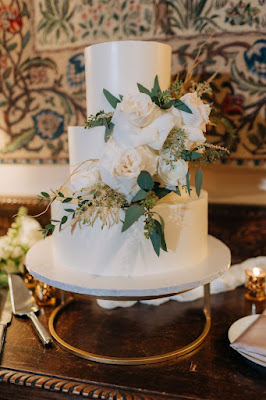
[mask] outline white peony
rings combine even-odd
[[[178,186],[179,184],[183,184],[182,185],[186,184],[186,177],[188,170],[188,163],[181,159],[174,161],[169,162],[166,158],[164,154],[163,154],[159,156],[158,169],[158,176],[160,183],[166,186]]]
[[[130,122],[137,127],[142,128],[150,124],[154,120],[156,112],[158,108],[148,95],[143,93],[139,93],[134,95],[125,95],[120,103],[117,104],[116,110],[123,113]]]
[[[209,116],[211,109],[209,104],[205,104],[200,98],[196,91],[192,93],[188,93],[184,95],[180,98],[191,110],[192,114],[182,111],[181,112],[183,123],[182,127],[185,131],[187,135],[189,140],[194,141],[204,141],[206,140],[203,133],[206,132],[206,125],[209,121]]]
[[[142,146],[134,148],[132,147],[128,148],[124,146],[120,146],[111,138],[105,146],[102,157],[99,162],[98,166],[101,174],[102,183],[103,182],[115,190],[125,195],[129,203],[139,189],[137,182],[137,178],[142,170],[147,170],[152,176],[156,171],[158,156],[157,154],[146,146]]]
[[[115,111],[112,120],[114,124],[113,137],[118,144],[123,145],[127,147],[137,147],[147,145],[155,150],[160,150],[165,140],[175,124],[173,116],[167,112],[164,113],[159,110],[156,119],[147,126],[143,128],[139,128],[132,124],[127,118],[126,114],[119,111]]]
[[[91,165],[87,167],[86,168],[76,172],[71,178],[71,187],[73,191],[74,191],[76,196],[82,195],[83,197],[87,195],[88,194],[88,190],[86,190],[100,181],[100,172],[98,168],[96,163],[96,165]]]

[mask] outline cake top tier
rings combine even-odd
[[[106,112],[113,111],[110,105],[103,94],[103,89],[107,89],[115,96],[138,93],[137,82],[148,88],[152,87],[156,75],[158,76],[160,85],[162,90],[166,90],[170,84],[171,72],[171,46],[156,42],[134,41],[117,41],[103,43],[90,46],[85,49],[86,83],[87,115],[94,114],[103,109]]]

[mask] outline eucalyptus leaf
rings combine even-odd
[[[190,174],[188,170],[186,177],[186,184],[189,195],[190,197],[190,190],[191,192],[189,180],[190,178]]]
[[[185,150],[183,151],[181,156],[183,160],[188,161],[192,161],[197,159],[201,157],[202,155],[202,154],[197,152],[188,150]]]
[[[67,203],[73,200],[71,199],[73,198],[67,198],[63,200],[62,203]]]
[[[159,198],[160,199],[164,197],[168,194],[171,193],[171,190],[168,189],[163,187],[159,187],[160,184],[157,182],[156,181],[153,189],[155,193]]]
[[[178,186],[176,186],[176,190],[173,192],[175,193],[179,196],[181,196],[181,194],[180,190]]]
[[[108,90],[104,89],[103,88],[103,93],[107,100],[114,109],[116,108],[117,104],[121,102],[121,100],[112,95]]]
[[[179,99],[180,100],[175,100],[174,106],[175,108],[188,113],[192,114],[192,112],[190,108],[182,101]]]
[[[46,192],[41,192],[42,196],[43,196],[48,199],[50,198],[50,195]]]
[[[156,75],[154,82],[154,88],[153,86],[154,91],[158,94],[159,93],[161,93],[161,89],[159,85],[158,75]]]
[[[161,248],[165,251],[167,251],[167,248],[165,240],[164,231],[164,220],[162,225],[159,221],[155,220],[155,225],[158,232],[160,236],[161,242]],[[160,217],[161,219],[163,218],[161,217]]]
[[[114,125],[111,121],[108,126],[108,123],[107,126],[105,124],[105,135],[104,139],[106,143],[110,138],[112,134],[114,127]]]
[[[141,171],[137,179],[137,182],[141,189],[146,190],[152,190],[154,186],[154,182],[152,178],[152,177],[148,171]]]
[[[162,110],[163,109],[168,109],[172,107],[175,103],[175,102],[174,98],[173,100],[171,100],[167,103],[160,106]]]
[[[201,169],[200,168],[196,170],[195,177],[195,183],[197,196],[200,197],[201,190],[203,179],[203,174]]]
[[[140,92],[140,93],[144,93],[151,97],[151,94],[149,90],[142,85],[138,83],[137,84],[138,88]]]
[[[143,215],[145,210],[143,206],[136,204],[132,205],[126,210],[125,216],[125,220],[123,224],[122,231],[123,232],[125,231],[135,222]]]
[[[63,216],[61,220],[61,225],[67,222],[68,218],[67,216]]]
[[[132,199],[131,202],[135,202],[140,201],[146,198],[148,194],[145,190],[141,189],[140,189]]]
[[[159,232],[157,228],[155,227],[154,227],[152,232],[149,236],[153,246],[154,250],[158,257],[160,255],[161,241],[161,237]]]

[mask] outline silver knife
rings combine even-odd
[[[50,345],[52,342],[52,338],[46,329],[41,323],[38,319],[35,313],[39,310],[34,298],[30,293],[25,284],[21,276],[14,274],[8,276],[8,280],[10,291],[12,309],[14,316],[23,316],[25,315],[30,318],[36,331],[44,345]]]
[[[12,311],[10,297],[9,292],[8,290],[6,297],[4,305],[2,311],[0,319],[0,355],[1,353],[4,345],[6,330],[8,325],[11,321],[12,317]]]

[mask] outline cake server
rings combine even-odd
[[[0,355],[1,353],[4,345],[6,330],[8,325],[11,321],[12,317],[12,311],[10,297],[9,291],[8,291],[6,296],[4,305],[1,313],[0,320]]]
[[[8,280],[10,291],[12,309],[14,316],[23,316],[25,315],[30,318],[36,331],[44,345],[50,345],[52,342],[52,338],[46,329],[41,323],[38,319],[35,313],[39,310],[34,298],[30,293],[25,284],[23,280],[20,276],[15,274],[10,274]]]

